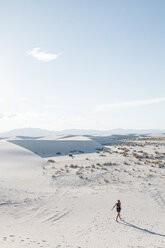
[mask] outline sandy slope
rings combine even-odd
[[[7,140],[14,144],[16,144],[29,150],[43,157],[52,156],[54,156],[59,153],[61,154],[65,154],[73,151],[82,152],[93,152],[97,149],[102,149],[102,145],[94,140],[91,139],[83,136],[79,136],[67,135],[67,136],[47,137],[36,139],[20,139],[16,138]]]
[[[0,247],[13,248],[29,247],[72,248],[123,248],[127,247],[136,248],[165,248],[165,213],[164,209],[165,205],[165,187],[164,182],[165,178],[164,167],[158,167],[164,163],[165,146],[163,142],[157,142],[153,144],[148,143],[141,146],[142,141],[131,145],[124,145],[120,144],[106,147],[106,150],[83,154],[78,154],[73,152],[73,156],[58,156],[42,159],[30,151],[5,141],[0,141],[0,198],[0,220],[1,226]],[[115,222],[116,211],[111,209],[118,198],[122,203],[122,213],[123,221]],[[142,149],[144,153],[141,160],[131,155],[135,151],[140,155]],[[64,140],[72,137],[60,137]],[[122,153],[128,149],[126,156]],[[145,152],[149,158],[144,158]],[[52,159],[51,163],[46,160]],[[81,139],[77,136],[77,140]]]
[[[47,188],[47,184],[45,178],[42,174],[42,166],[46,165],[44,160],[33,153],[23,148],[5,141],[0,141],[0,206],[7,206],[25,202],[33,199],[38,198],[38,194],[42,189],[42,191]]]

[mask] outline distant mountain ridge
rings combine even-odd
[[[11,137],[22,136],[33,137],[48,136],[52,136],[68,134],[75,135],[102,135],[121,134],[138,134],[157,133],[165,133],[165,129],[124,129],[120,128],[107,130],[103,130],[83,129],[66,129],[59,131],[36,128],[23,128],[19,129],[15,129],[7,132],[0,132],[0,136],[1,138],[6,137]]]

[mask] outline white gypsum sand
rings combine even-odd
[[[165,244],[165,167],[165,142],[163,134],[156,138],[151,135],[146,138],[140,137],[140,140],[128,136],[124,136],[124,143],[109,136],[71,136],[67,135],[50,138],[30,139],[23,138],[9,139],[0,141],[0,218],[1,226],[0,247],[15,248],[27,247],[74,248],[123,248],[127,247],[164,248]],[[124,221],[115,222],[116,210],[111,211],[112,207],[119,198],[121,200],[122,206],[121,216]]]

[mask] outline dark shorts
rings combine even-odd
[[[120,212],[121,210],[121,208],[117,208],[117,212]]]

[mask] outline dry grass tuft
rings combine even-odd
[[[47,159],[49,160],[47,162],[51,163],[55,163],[55,160],[51,159]]]

